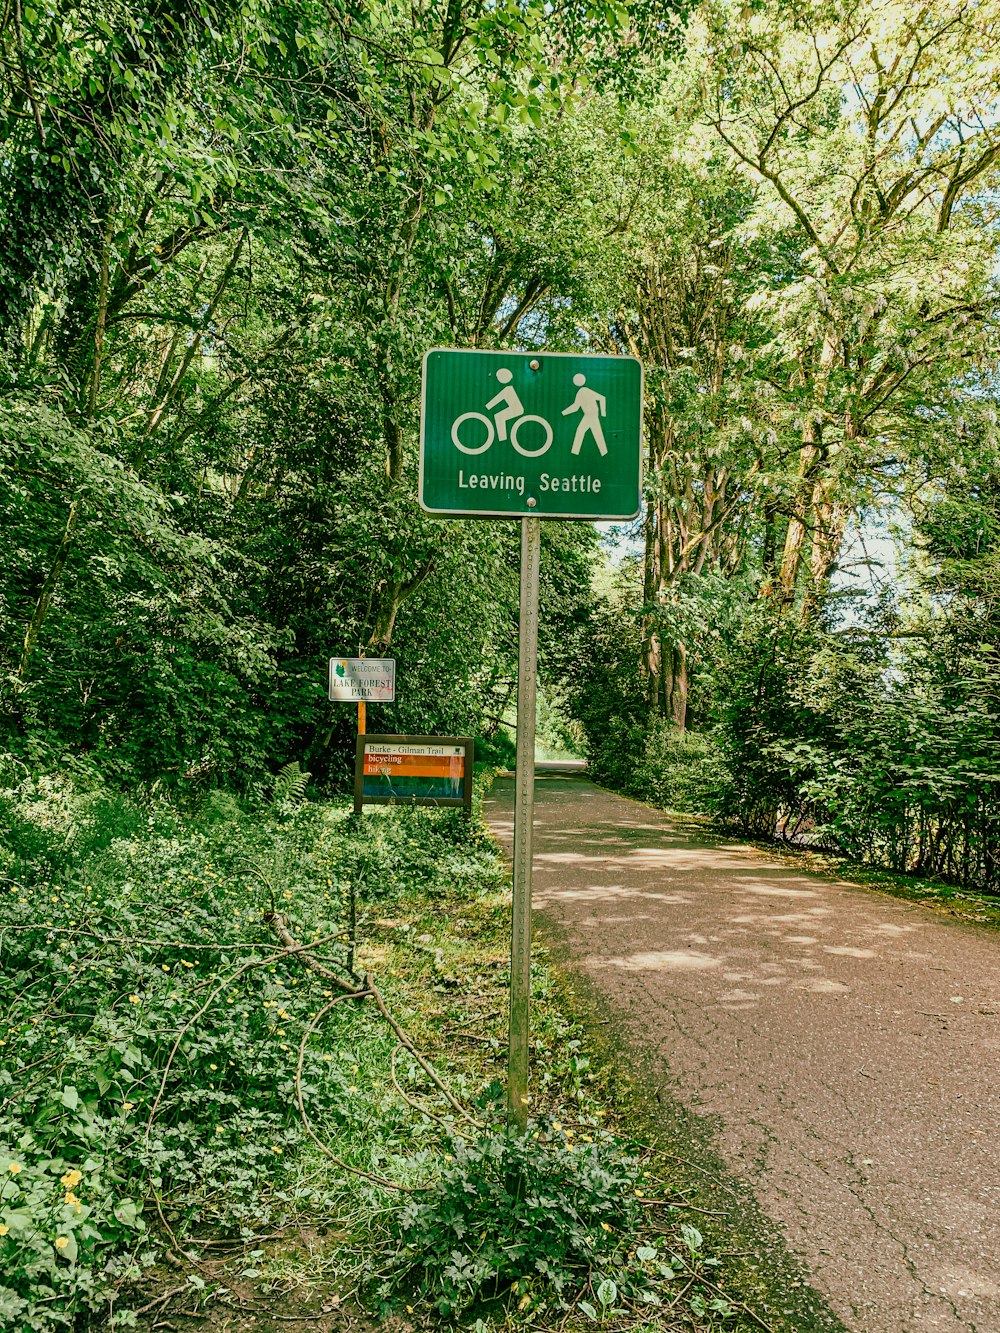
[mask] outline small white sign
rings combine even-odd
[[[329,701],[352,703],[364,702],[391,703],[395,698],[395,659],[358,658],[331,658],[329,664]]]

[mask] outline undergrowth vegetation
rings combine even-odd
[[[289,1265],[268,1243],[318,1226],[327,1291],[384,1313],[401,1301],[446,1318],[626,1321],[671,1308],[689,1319],[722,1319],[731,1308],[714,1287],[694,1230],[661,1237],[662,1216],[639,1202],[652,1189],[645,1165],[605,1130],[598,1079],[542,967],[535,974],[533,1121],[527,1139],[512,1141],[503,1130],[502,1085],[508,967],[506,869],[480,823],[456,812],[387,810],[356,819],[344,805],[305,803],[295,773],[283,773],[268,804],[250,811],[220,792],[190,803],[122,796],[101,786],[7,768],[0,798],[0,1005],[6,1017],[0,1093],[0,1325],[16,1331],[135,1325],[162,1297],[164,1256],[188,1270],[184,1298],[201,1310],[226,1304],[248,1279],[265,1290]],[[231,1244],[237,1266],[219,1270],[208,1259],[221,1243]],[[315,1261],[295,1273],[297,1284],[315,1283]]]

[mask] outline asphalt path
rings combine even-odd
[[[583,777],[548,771],[536,776],[534,908],[561,935],[574,965],[600,993],[623,1038],[655,1056],[670,1095],[717,1127],[716,1147],[729,1168],[748,1184],[844,1324],[858,1333],[1000,1333],[1000,936],[889,897],[803,871],[751,847],[715,842],[673,822],[658,811],[601,789]],[[486,808],[489,821],[509,846],[513,828],[513,780],[500,779]]]

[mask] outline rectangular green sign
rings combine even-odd
[[[528,516],[587,519],[631,519],[640,512],[642,368],[636,357],[433,349],[424,357],[420,467],[420,504],[431,513],[473,516]]]

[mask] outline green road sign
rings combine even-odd
[[[633,357],[435,349],[424,355],[419,503],[432,513],[473,516],[527,516],[586,519],[630,519],[640,510],[642,367]]]

